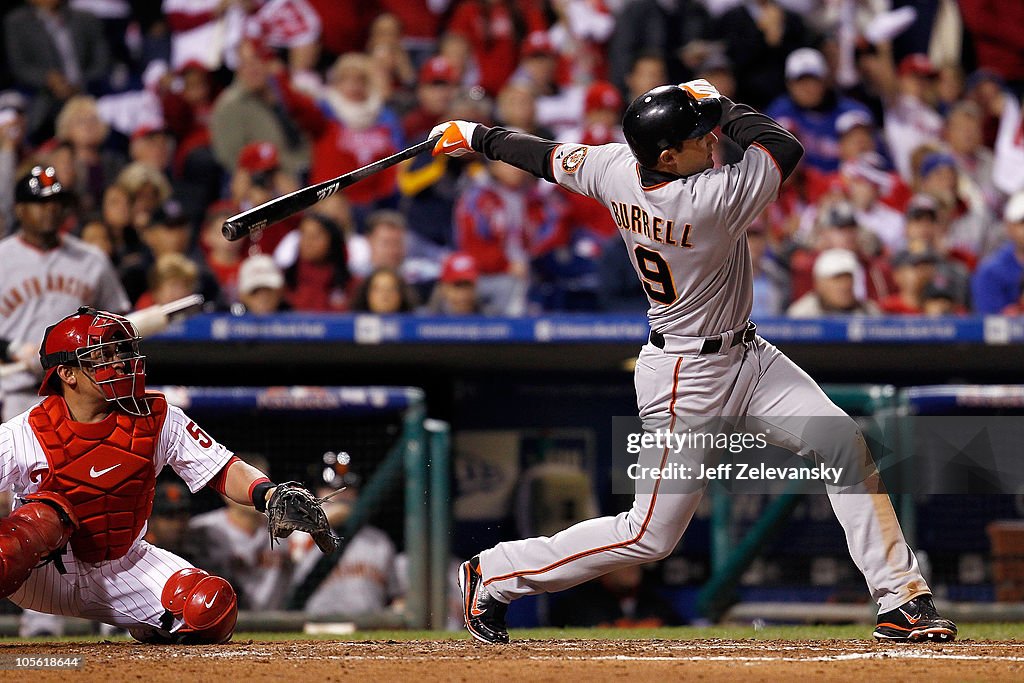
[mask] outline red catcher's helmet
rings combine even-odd
[[[133,323],[125,317],[87,307],[80,307],[78,311],[47,328],[40,349],[40,358],[45,374],[38,393],[43,397],[56,393],[51,383],[58,365],[70,365],[80,367],[101,392],[108,402],[114,402],[127,413],[142,416],[150,414],[149,404],[145,401],[145,357],[139,353],[140,336]]]

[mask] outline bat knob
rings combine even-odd
[[[243,227],[229,220],[222,225],[222,234],[227,241],[236,241],[245,235]]]

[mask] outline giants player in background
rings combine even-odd
[[[71,200],[71,193],[58,179],[53,168],[37,166],[19,180],[15,189],[15,210],[19,228],[18,232],[0,241],[0,363],[24,362],[30,368],[4,377],[0,384],[3,420],[10,419],[38,402],[38,357],[39,341],[46,326],[83,305],[123,313],[129,310],[130,302],[109,259],[98,249],[73,236],[59,233]]]
[[[45,375],[37,393],[45,397],[40,404],[0,426],[0,490],[12,490],[19,505],[0,528],[0,595],[29,610],[96,620],[128,630],[135,639],[145,642],[219,643],[231,638],[237,615],[236,596],[230,584],[143,540],[154,499],[156,475],[168,464],[194,492],[206,486],[235,501],[263,511],[275,487],[261,472],[239,460],[157,392],[145,392],[145,366],[135,325],[121,316],[84,307],[46,329],[39,353]]]
[[[752,271],[745,229],[777,195],[784,180],[794,171],[803,153],[801,143],[772,119],[722,96],[705,80],[653,88],[628,106],[622,126],[628,144],[560,144],[525,134],[455,120],[435,127],[430,136],[442,135],[433,152],[458,156],[476,151],[592,198],[610,210],[649,300],[650,338],[636,362],[635,383],[640,418],[645,431],[685,432],[688,419],[741,418],[759,423],[769,443],[829,465],[859,465],[863,475],[853,485],[827,486],[831,504],[846,534],[849,551],[880,608],[874,637],[892,641],[953,640],[957,626],[937,613],[928,586],[904,537],[856,422],[844,414],[806,373],[758,335],[749,319],[752,302]],[[554,535],[498,544],[461,565],[466,627],[478,641],[507,644],[506,604],[521,596],[563,590],[623,566],[663,559],[673,551],[699,504],[704,485],[682,492],[662,491],[660,479],[643,491],[638,480],[632,509],[617,516],[587,520]],[[717,125],[745,151],[740,162],[713,169],[712,152]],[[667,448],[645,448],[638,455],[640,467],[662,469],[682,457]],[[684,462],[698,472],[711,453],[696,448],[686,452]]]

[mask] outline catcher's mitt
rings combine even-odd
[[[286,537],[296,530],[309,533],[321,551],[326,554],[332,553],[338,546],[340,539],[331,528],[326,515],[321,505],[322,501],[314,496],[310,491],[297,482],[286,482],[277,486],[267,505],[268,526],[272,546],[275,539]]]

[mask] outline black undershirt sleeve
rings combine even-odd
[[[490,128],[480,124],[474,131],[472,143],[474,150],[482,153],[489,159],[505,162],[550,182],[556,182],[551,172],[550,156],[559,143],[528,134],[512,131],[499,127]]]
[[[13,360],[8,354],[11,341],[7,339],[0,338],[0,362],[9,362]]]
[[[792,174],[804,153],[801,143],[788,131],[771,118],[744,104],[735,103],[723,97],[723,112],[721,122],[722,131],[744,149],[756,142],[770,152],[778,165],[784,181]]]

